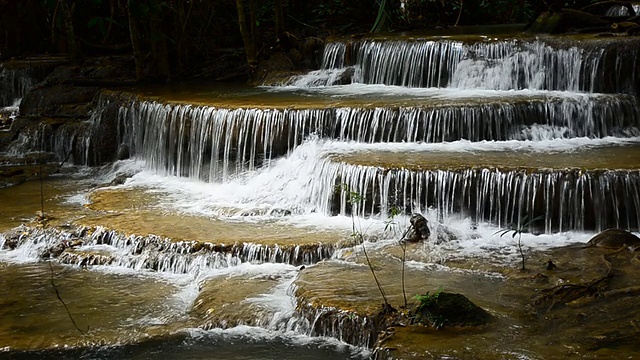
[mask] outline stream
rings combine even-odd
[[[36,134],[18,136],[3,156],[8,157],[42,150],[60,162],[69,159],[56,175],[0,188],[0,359],[59,358],[320,359],[413,358],[460,359],[632,358],[640,355],[640,348],[626,337],[640,318],[625,302],[590,315],[589,311],[572,306],[546,317],[526,312],[531,296],[545,286],[597,278],[602,256],[619,271],[614,286],[636,286],[637,258],[625,259],[583,247],[596,233],[612,227],[640,234],[640,113],[637,101],[639,40],[633,37],[603,38],[584,36],[528,37],[518,34],[440,36],[394,35],[332,40],[325,46],[323,68],[281,83],[261,86],[194,84],[101,91],[90,120],[78,127],[41,127]],[[414,304],[414,295],[443,290],[462,293],[493,316],[496,323],[480,329],[424,330],[420,338],[405,334],[392,346],[377,348],[372,322],[383,301],[369,270],[375,270],[393,306],[402,306],[404,290]],[[405,269],[398,243],[415,212],[427,218],[432,235],[423,243],[409,244]],[[499,236],[504,229],[519,229],[530,271],[517,273],[521,258],[515,235]],[[105,147],[125,155],[104,165]],[[542,266],[550,258],[558,265],[557,279]],[[38,210],[47,214],[44,222],[34,219]],[[406,284],[400,287],[398,274],[406,272]],[[23,88],[4,98],[20,98]],[[600,334],[596,322],[609,330]]]

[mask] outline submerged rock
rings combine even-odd
[[[625,230],[613,228],[602,231],[588,241],[588,246],[617,249],[624,247],[640,248],[640,238]]]

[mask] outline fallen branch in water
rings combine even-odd
[[[54,272],[53,267],[51,261],[49,261],[49,264],[51,272],[51,279],[50,281],[53,288],[59,301],[61,302],[65,309],[69,318],[74,326],[82,335],[86,335],[86,332],[79,328],[79,327],[75,321],[69,310],[67,305],[61,297],[61,296],[57,287],[54,282]]]

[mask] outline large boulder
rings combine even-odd
[[[483,309],[476,305],[463,295],[456,293],[437,292],[433,294],[428,293],[417,297],[420,301],[415,307],[412,312],[412,321],[437,328],[450,327],[460,327],[479,326],[487,324],[491,319],[491,315]]]
[[[640,238],[633,234],[625,230],[614,228],[602,231],[589,240],[588,245],[592,247],[597,247],[617,249],[624,247],[640,248]]]
[[[411,242],[416,242],[423,241],[428,239],[430,235],[430,230],[428,226],[428,221],[425,217],[418,213],[412,215],[410,219],[411,228],[407,236],[407,240]]]

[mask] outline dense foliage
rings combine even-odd
[[[579,7],[595,1],[589,0],[458,0],[316,0],[24,0],[0,0],[0,59],[37,53],[68,53],[76,58],[97,54],[134,53],[139,77],[169,78],[182,76],[244,46],[249,64],[254,65],[259,59],[275,49],[282,38],[334,35],[375,31],[402,31],[447,26],[529,22],[541,11],[566,7]]]

